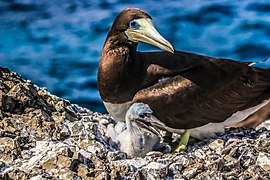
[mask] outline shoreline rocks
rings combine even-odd
[[[109,139],[106,135],[106,126],[115,122],[107,115],[103,115],[70,103],[71,102],[50,94],[46,89],[38,87],[29,81],[24,79],[15,73],[0,67],[0,179],[119,179],[123,178],[130,179],[241,179],[266,179],[270,177],[270,131],[263,127],[259,130],[245,129],[232,129],[214,139],[206,139],[202,141],[194,141],[190,143],[186,152],[175,154],[150,153],[144,158],[127,159],[125,154],[109,144]]]

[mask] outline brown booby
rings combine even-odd
[[[223,131],[224,127],[232,125],[245,119],[251,114],[258,110],[269,102],[270,94],[270,69],[263,69],[252,67],[251,63],[238,62],[233,60],[216,58],[185,52],[175,51],[170,43],[162,37],[154,27],[151,16],[139,9],[133,8],[127,8],[120,13],[116,18],[108,34],[103,48],[98,70],[98,84],[100,95],[109,113],[116,121],[125,121],[125,116],[127,111],[132,104],[136,102],[142,102],[149,105],[157,118],[169,127],[171,132],[181,132],[186,129],[191,129],[191,136],[198,138],[202,138],[213,135],[213,133]],[[138,42],[144,42],[156,46],[166,52],[136,52]]]

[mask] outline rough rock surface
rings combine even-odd
[[[269,179],[270,175],[270,131],[263,127],[259,130],[245,129],[232,129],[217,138],[191,142],[186,152],[175,154],[150,153],[144,158],[127,159],[125,153],[120,152],[117,148],[109,145],[106,135],[106,126],[114,121],[109,116],[96,113],[69,103],[68,101],[52,95],[45,89],[36,86],[5,68],[0,68],[0,179],[116,179],[193,179]]]

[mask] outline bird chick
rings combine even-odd
[[[125,128],[123,128],[123,124],[119,125],[117,123],[113,129],[111,125],[107,130],[107,133],[118,146],[120,150],[126,153],[128,157],[132,158],[133,157],[141,157],[145,156],[148,152],[152,150],[156,147],[160,145],[160,140],[161,136],[159,132],[155,128],[154,126],[164,126],[164,124],[152,115],[153,112],[147,104],[141,103],[134,103],[129,109],[126,114],[125,119]],[[121,133],[118,129],[122,129]],[[121,128],[118,127],[121,126]]]

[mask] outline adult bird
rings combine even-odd
[[[156,147],[156,148],[160,147],[160,140],[161,136],[154,126],[165,126],[163,123],[153,116],[153,112],[147,104],[141,103],[134,103],[129,109],[126,114],[125,119],[125,124],[120,123],[120,127],[117,123],[115,128],[112,124],[108,125],[107,130],[107,136],[111,138],[114,144],[116,144],[120,150],[126,153],[128,157],[144,157],[148,152],[152,150]]]
[[[108,34],[103,48],[98,70],[98,84],[100,95],[108,112],[116,121],[124,121],[126,113],[131,104],[135,102],[142,102],[148,104],[157,118],[169,127],[169,131],[174,132],[181,132],[188,129],[192,130],[190,135],[200,139],[211,136],[216,132],[222,132],[226,126],[229,126],[245,119],[251,114],[257,111],[269,101],[270,93],[270,69],[262,69],[253,67],[251,63],[237,62],[232,60],[216,58],[190,53],[175,51],[170,43],[161,36],[155,28],[152,22],[152,17],[142,10],[134,8],[127,8],[120,13],[116,18]],[[136,52],[138,42],[144,42],[156,46],[166,52]]]

